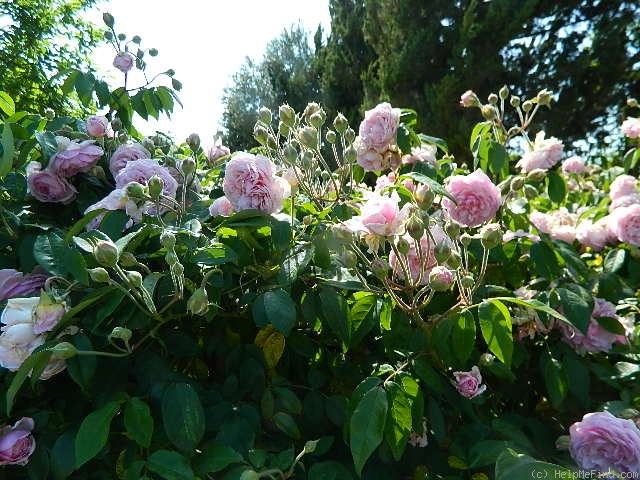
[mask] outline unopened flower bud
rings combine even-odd
[[[332,144],[336,142],[337,138],[336,132],[332,130],[328,130],[326,133],[325,137],[328,143]]]
[[[175,236],[172,232],[166,230],[161,233],[160,238],[160,242],[163,247],[168,249],[172,249],[175,245],[176,241]]]
[[[110,278],[109,274],[106,269],[101,267],[97,267],[88,270],[89,275],[92,280],[97,283],[110,283]]]
[[[408,220],[406,227],[407,232],[413,239],[418,240],[423,236],[425,230],[424,225],[421,219],[414,215]]]
[[[111,122],[111,126],[114,131],[115,132],[116,132],[122,129],[123,125],[121,119],[117,117],[115,117]]]
[[[355,139],[356,135],[354,130],[350,127],[345,130],[344,135],[345,142],[348,144],[352,143]]]
[[[336,224],[331,228],[332,236],[335,240],[341,243],[350,243],[353,238],[353,234],[351,230],[344,226],[340,224]]]
[[[162,178],[157,175],[154,175],[149,178],[147,185],[149,194],[152,199],[158,199],[162,193],[164,188],[164,182]]]
[[[193,174],[196,168],[196,164],[193,158],[185,158],[181,163],[181,169],[184,175],[187,177],[192,174]]]
[[[105,39],[109,41],[113,39],[113,35],[112,32],[107,30],[108,31],[105,31],[103,35]]]
[[[480,101],[476,94],[472,90],[468,90],[462,94],[460,98],[460,105],[466,108],[475,107],[480,106]]]
[[[142,43],[141,42],[141,37],[137,35],[134,35],[132,39],[132,42],[138,44]]]
[[[50,121],[54,120],[56,115],[54,110],[48,107],[44,109],[44,113],[45,117],[48,121]]]
[[[314,162],[314,158],[312,153],[308,151],[305,151],[302,155],[300,163],[303,169],[308,170],[312,169],[313,168]]]
[[[374,275],[375,276],[380,279],[384,279],[388,277],[389,272],[390,268],[389,264],[385,259],[377,258],[372,261],[371,266],[371,270]]]
[[[570,436],[568,435],[562,435],[557,438],[557,439],[555,443],[555,447],[559,450],[568,451],[570,446]]]
[[[447,262],[451,256],[451,249],[449,245],[444,242],[435,245],[434,253],[436,260],[439,264],[443,264]]]
[[[138,265],[137,259],[136,259],[134,254],[130,252],[122,252],[120,256],[120,260],[119,261],[122,266],[128,268],[128,267],[132,267]]]
[[[259,109],[258,116],[259,121],[260,121],[266,125],[267,125],[271,124],[272,118],[272,113],[270,109],[266,107],[263,107]]]
[[[209,309],[209,305],[208,296],[205,288],[200,288],[196,289],[190,297],[187,302],[187,310],[191,313],[195,315],[203,315],[207,313]]]
[[[511,179],[507,179],[507,180],[500,184],[499,186],[502,197],[503,196],[507,194],[511,191]]]
[[[293,127],[295,123],[295,112],[292,107],[286,104],[279,106],[279,115],[280,119],[283,123],[289,127]]]
[[[512,191],[519,191],[524,185],[525,181],[526,180],[522,177],[519,176],[512,179],[510,187]]]
[[[127,142],[129,138],[128,134],[124,132],[120,132],[118,135],[118,141],[121,143],[125,143]]]
[[[349,145],[344,152],[344,160],[346,164],[350,164],[354,163],[357,159],[357,152],[353,145]]]
[[[125,187],[125,192],[128,198],[141,198],[145,196],[145,190],[144,186],[137,182],[129,182]]]
[[[460,234],[461,227],[458,223],[452,220],[451,220],[447,222],[445,226],[445,230],[449,237],[453,239],[457,239]]]
[[[505,85],[501,87],[499,91],[499,95],[500,99],[504,99],[508,98],[509,94],[509,90],[507,86]]]
[[[531,185],[524,185],[523,190],[524,196],[529,200],[531,200],[537,197],[539,193],[537,189]]]
[[[543,169],[537,169],[530,171],[527,175],[526,180],[528,181],[535,182],[539,182],[543,180],[547,175],[547,171]]]
[[[158,50],[155,48],[150,48],[148,51],[150,56],[154,57],[158,55]]]
[[[481,107],[481,112],[483,117],[487,120],[493,120],[497,118],[498,117],[498,113],[496,109],[493,105],[486,104]]]
[[[321,109],[320,105],[314,102],[309,102],[311,103],[308,103],[303,113],[303,116],[308,119],[314,114],[320,110]]]
[[[349,250],[345,250],[341,255],[341,260],[344,265],[348,268],[352,268],[356,267],[357,263],[357,256],[353,251]]]
[[[170,265],[178,264],[179,262],[178,256],[176,254],[173,250],[168,250],[165,256],[165,258],[166,262]]]
[[[435,266],[431,271],[429,275],[429,285],[432,289],[436,291],[443,292],[449,290],[452,284],[454,279],[453,274],[447,267],[441,266]]]
[[[519,127],[515,127],[515,126],[509,129],[507,133],[508,135],[508,136],[512,137],[517,135],[523,130]]]
[[[446,262],[451,268],[456,269],[462,264],[462,258],[460,254],[456,251],[451,251],[449,257],[446,261]]]
[[[327,171],[323,171],[325,170],[321,171],[320,176],[322,180],[327,181],[331,178],[331,174]]]
[[[267,138],[267,147],[268,147],[275,150],[276,149],[278,148],[278,145],[276,140],[274,136],[270,134],[269,134]]]
[[[544,89],[539,92],[538,93],[536,98],[537,102],[540,106],[546,106],[550,105],[552,98],[552,92],[551,92],[546,89]]]
[[[501,243],[502,237],[502,232],[499,224],[493,223],[484,226],[481,230],[481,242],[484,248],[491,249]]]
[[[493,355],[489,353],[484,353],[480,356],[479,361],[479,366],[484,367],[491,366],[495,361],[496,357]]]
[[[464,275],[460,280],[462,287],[466,288],[470,288],[474,287],[475,283],[475,279],[470,275]]]
[[[303,225],[308,226],[312,224],[313,222],[313,216],[309,215],[307,215],[303,217]]]
[[[113,15],[107,12],[104,12],[102,18],[103,18],[103,22],[109,27],[113,27],[115,22]]]
[[[297,160],[298,156],[298,153],[295,147],[289,143],[288,143],[284,146],[283,150],[284,156],[287,161],[291,164],[295,164]]]
[[[290,127],[281,121],[278,124],[278,133],[282,136],[287,137],[290,133]]]
[[[77,355],[78,351],[76,347],[72,344],[68,342],[60,342],[51,348],[52,356],[57,359],[64,360],[71,358]]]
[[[125,341],[129,341],[132,337],[132,332],[130,329],[123,327],[114,327],[109,337],[119,339]]]
[[[312,126],[306,126],[300,131],[299,136],[299,140],[302,145],[310,149],[316,149],[318,145],[318,140],[317,136],[318,132],[316,128]]]
[[[269,135],[266,129],[262,126],[258,124],[257,124],[254,129],[254,138],[262,145],[266,145],[267,143],[268,137]]]
[[[95,245],[93,253],[95,258],[98,263],[106,267],[113,267],[118,264],[119,256],[119,252],[117,246],[113,242],[105,240],[101,240]]]
[[[172,275],[180,277],[184,274],[184,269],[183,265],[179,263],[174,263],[176,264],[171,265],[170,269]]]
[[[533,104],[530,100],[526,100],[522,105],[522,108],[524,112],[528,112],[533,108]]]
[[[512,95],[510,101],[510,105],[515,108],[518,108],[520,105],[520,99],[518,96]]]
[[[326,116],[325,112],[321,109],[318,110],[318,111],[313,114],[309,117],[309,123],[313,126],[317,128],[319,128],[324,124],[326,120]]]
[[[627,106],[631,108],[636,108],[639,106],[638,101],[634,98],[628,98],[627,101]]]
[[[139,272],[135,271],[127,271],[126,274],[128,280],[134,287],[139,288],[142,286],[143,282],[143,278],[141,274]]]
[[[491,93],[488,97],[488,101],[491,105],[495,105],[498,103],[499,99],[498,95],[494,94],[496,93]]]
[[[461,243],[464,247],[468,247],[472,240],[472,238],[469,234],[465,233],[463,233],[459,238]]]
[[[200,146],[201,142],[199,135],[196,133],[192,133],[187,137],[186,142],[192,151],[197,151]]]
[[[345,131],[348,127],[348,122],[345,116],[340,113],[338,113],[333,122],[333,125],[336,131],[341,134],[345,132]]]
[[[416,189],[414,193],[414,196],[416,203],[421,209],[426,210],[431,206],[433,202],[435,197],[434,193],[428,185],[424,184],[420,184]]]
[[[400,254],[405,255],[408,253],[411,247],[409,243],[405,238],[401,237],[397,239],[396,245],[397,249]]]

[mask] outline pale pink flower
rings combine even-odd
[[[563,172],[568,173],[580,174],[584,173],[586,168],[583,159],[577,156],[572,156],[562,162],[562,168]]]
[[[424,447],[428,446],[428,434],[426,422],[426,419],[423,419],[422,426],[422,433],[420,434],[414,431],[412,431],[408,440],[409,445],[416,447],[424,448]]]
[[[392,108],[390,104],[385,102],[378,105],[373,109],[365,112],[365,116],[359,127],[359,136],[361,140],[367,148],[382,153],[386,151],[389,145],[395,143],[397,131],[399,126],[400,114],[399,109]]]
[[[93,137],[102,137],[108,134],[109,130],[109,122],[107,118],[103,116],[92,116],[87,119],[85,124],[86,130],[89,135]]]
[[[35,426],[33,419],[29,417],[23,417],[12,426],[7,425],[0,428],[0,466],[5,465],[18,465],[23,466],[27,464],[30,457],[36,449],[36,443],[32,433]]]
[[[620,241],[633,246],[640,246],[640,204],[634,204],[630,206],[618,208],[611,213],[609,228],[617,237]]]
[[[569,449],[572,457],[578,466],[588,472],[593,471],[606,472],[613,471],[626,474],[640,474],[640,431],[632,420],[621,419],[614,416],[609,412],[605,411],[585,414],[582,420],[573,424],[570,428],[570,442]]]
[[[210,166],[214,166],[220,158],[228,156],[231,153],[229,148],[223,145],[214,145],[208,150],[207,154],[207,158]]]
[[[125,209],[126,205],[129,200],[125,192],[125,189],[115,189],[106,196],[106,197],[91,205],[84,211],[85,215],[92,211],[103,209],[112,211]],[[107,212],[103,212],[90,221],[86,226],[86,230],[93,230],[99,227],[106,213]]]
[[[640,138],[640,118],[629,117],[623,122],[621,126],[621,130],[624,135],[629,138]]]
[[[131,53],[127,52],[119,52],[114,59],[113,64],[117,69],[124,73],[129,72],[133,66],[135,61],[135,57]]]
[[[231,216],[234,212],[233,206],[229,200],[224,196],[214,199],[214,202],[210,205],[209,212],[212,217],[219,216]]]
[[[124,144],[117,148],[115,152],[112,155],[109,162],[109,167],[110,171],[115,178],[119,171],[125,167],[127,163],[135,160],[151,158],[151,153],[141,145],[137,143],[131,144]]]
[[[460,98],[460,105],[464,107],[470,107],[479,106],[480,102],[476,94],[472,90],[468,90],[462,94]]]
[[[77,191],[66,179],[48,170],[40,170],[40,164],[36,162],[31,162],[27,170],[27,182],[29,191],[33,197],[42,202],[67,204],[71,202],[75,199]]]
[[[282,177],[292,186],[298,186],[299,182],[299,179],[303,177],[302,171],[297,167],[290,167],[282,173]]]
[[[428,163],[434,166],[437,166],[436,159],[437,147],[432,145],[424,144],[419,147],[412,147],[410,155],[406,155],[402,157],[402,163],[405,164],[424,163]]]
[[[537,228],[539,232],[549,234],[554,239],[562,240],[568,243],[572,243],[575,239],[576,233],[576,225],[578,218],[577,214],[569,213],[566,208],[562,207],[558,210],[554,211],[545,214],[537,211],[530,212],[530,222]]]
[[[55,327],[68,311],[66,303],[63,301],[57,301],[49,294],[43,291],[40,297],[39,302],[34,311],[34,317],[33,332],[39,335],[51,331]]]
[[[390,195],[381,195],[377,193],[371,194],[367,201],[361,208],[361,214],[345,222],[345,225],[353,231],[359,231],[380,236],[392,236],[402,233],[408,212],[409,205],[407,203],[401,210],[399,206],[400,199],[397,192],[393,191]]]
[[[396,176],[395,172],[390,172],[389,174],[380,176],[376,179],[376,183],[374,191],[378,192],[389,186],[391,186],[395,184],[397,176]]]
[[[456,175],[451,177],[445,190],[455,199],[455,203],[450,199],[445,197],[442,202],[445,210],[450,217],[465,226],[477,226],[494,218],[501,204],[500,190],[494,185],[485,173],[479,169],[468,175]]]
[[[482,385],[482,377],[478,367],[474,365],[471,370],[467,372],[459,371],[453,373],[455,380],[455,386],[459,394],[467,398],[471,399],[483,393],[486,389],[486,385]]]
[[[129,182],[136,182],[146,186],[148,181],[154,174],[161,178],[164,184],[163,190],[163,194],[170,197],[175,197],[178,186],[178,182],[173,177],[167,168],[159,164],[156,159],[143,158],[138,160],[129,161],[122,170],[119,171],[115,178],[116,188],[119,189],[124,188]]]
[[[551,137],[545,140],[545,133],[541,130],[536,136],[533,149],[525,153],[521,159],[516,165],[524,173],[528,173],[535,169],[542,169],[546,170],[552,167],[562,158],[563,152],[563,143],[555,137]]]
[[[637,187],[638,182],[636,178],[630,175],[623,174],[616,177],[611,183],[609,191],[609,195],[612,200],[616,200],[620,197],[631,195],[639,194]]]
[[[43,287],[48,275],[36,271],[26,275],[14,269],[2,269],[0,272],[0,302],[9,298],[16,297],[27,297],[33,295],[38,294]]]
[[[612,233],[609,227],[610,220],[609,216],[605,216],[594,222],[588,220],[584,220],[579,223],[576,229],[576,238],[581,245],[589,247],[596,251],[600,251],[606,246],[615,242],[617,238],[614,233]]]
[[[438,291],[444,291],[448,290],[451,286],[453,282],[454,278],[452,271],[448,268],[442,265],[438,265],[433,268],[429,274],[429,284],[432,289]]]
[[[290,186],[284,179],[275,175],[276,168],[274,163],[264,156],[241,152],[233,157],[226,165],[223,186],[223,190],[227,198],[231,203],[236,211],[255,209],[271,214],[281,210],[283,201],[290,191]]]
[[[385,157],[380,153],[372,149],[367,148],[363,143],[357,141],[357,163],[366,171],[377,171],[386,170],[389,166],[388,162],[385,161]]]
[[[612,212],[618,208],[631,206],[636,204],[640,204],[640,192],[635,192],[627,195],[619,196],[611,202],[609,208],[609,212]]]
[[[59,151],[50,158],[47,169],[62,177],[70,177],[81,172],[87,172],[96,165],[98,161],[104,152],[101,147],[94,145],[94,140],[86,140],[79,143],[64,137],[58,136],[57,138]]]

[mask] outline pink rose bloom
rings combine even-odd
[[[93,211],[103,209],[112,211],[125,209],[126,205],[129,200],[124,190],[125,189],[116,189],[111,192],[106,197],[91,205],[84,212],[85,215]],[[97,216],[86,225],[85,230],[93,230],[98,229],[107,212],[105,212]]]
[[[120,70],[121,72],[126,73],[130,71],[134,64],[135,58],[131,53],[127,52],[119,52],[114,59],[113,66]]]
[[[9,298],[16,297],[27,297],[33,295],[38,294],[43,287],[48,275],[41,273],[35,272],[25,275],[18,271],[13,269],[2,269],[0,272],[0,302]]]
[[[90,116],[86,121],[85,127],[88,134],[93,137],[102,137],[108,134],[109,128],[109,122],[107,118],[103,116]]]
[[[26,465],[31,454],[35,451],[36,443],[34,438],[31,433],[35,425],[33,419],[28,417],[23,417],[12,426],[3,426],[0,430],[0,465],[18,465],[22,466]]]
[[[629,117],[623,122],[621,126],[621,130],[624,135],[629,138],[640,138],[640,118]]]
[[[233,206],[229,200],[224,196],[219,198],[218,198],[210,205],[209,212],[212,217],[219,216],[231,216],[234,212]]]
[[[166,167],[160,165],[156,159],[143,158],[141,159],[130,161],[119,171],[115,178],[116,188],[121,189],[131,182],[136,182],[146,186],[148,181],[152,176],[156,175],[162,179],[164,184],[163,190],[163,194],[170,197],[174,197],[178,188],[178,182],[175,180]]]
[[[407,204],[400,210],[399,203],[400,199],[397,192],[393,191],[390,196],[373,193],[361,208],[361,214],[345,222],[345,225],[353,231],[360,231],[365,233],[383,236],[391,236],[401,234],[408,212],[409,205]]]
[[[640,204],[640,192],[636,193],[632,193],[627,195],[619,196],[614,200],[611,203],[609,207],[609,211],[612,212],[618,208],[631,206],[635,204]]]
[[[632,420],[620,419],[605,411],[585,414],[582,420],[573,424],[570,428],[570,454],[578,466],[586,471],[596,470],[602,472],[613,470],[619,473],[640,473],[640,431]]]
[[[275,175],[276,168],[274,163],[264,156],[241,152],[233,157],[226,165],[223,186],[224,193],[236,211],[251,209],[259,210],[269,214],[275,213],[281,210],[283,200],[290,192],[290,186],[284,179]]]
[[[357,163],[366,171],[377,171],[386,170],[389,166],[382,154],[372,149],[368,149],[360,142],[357,149]]]
[[[359,136],[361,141],[367,148],[381,153],[385,152],[390,144],[395,143],[397,131],[399,126],[400,114],[399,109],[392,108],[390,104],[385,102],[378,105],[373,109],[365,112],[365,116],[359,127]]]
[[[96,165],[98,161],[103,154],[102,148],[93,144],[94,140],[87,140],[79,143],[68,139],[64,137],[59,136],[55,138],[58,140],[59,151],[51,157],[47,169],[62,177],[70,177],[82,172],[87,172]]]
[[[570,213],[563,207],[558,210],[550,212],[546,214],[534,210],[530,215],[530,222],[542,233],[549,234],[553,239],[562,240],[568,243],[572,243],[575,239],[576,233],[576,226],[578,215]]]
[[[453,219],[465,226],[476,226],[493,219],[501,204],[500,190],[494,185],[485,173],[479,169],[467,176],[457,175],[450,177],[446,190],[456,201],[456,203],[445,197],[442,203],[448,215]]]
[[[585,172],[585,166],[584,162],[581,157],[576,156],[572,156],[562,162],[562,168],[563,172],[568,173],[581,174]]]
[[[532,150],[524,154],[520,161],[516,164],[524,174],[536,169],[542,169],[547,170],[556,164],[561,158],[563,154],[563,142],[554,137],[545,140],[545,134],[542,130],[536,136]]]
[[[42,171],[39,163],[35,162],[31,162],[27,169],[27,182],[29,191],[33,197],[42,202],[68,204],[74,200],[77,192],[75,188],[64,178],[51,171],[47,170]]]
[[[0,336],[0,366],[8,369],[12,371],[17,371],[22,364],[35,348],[44,343],[44,338],[34,333],[33,329],[34,313],[35,309],[39,302],[39,297],[28,297],[26,298],[13,298],[9,299],[0,317],[0,321],[5,325],[0,329],[2,333]]]
[[[220,158],[230,155],[230,150],[228,147],[221,145],[214,145],[208,150],[207,155],[208,160],[210,166],[214,166]]]
[[[482,377],[477,366],[473,366],[471,371],[465,372],[459,371],[453,373],[455,380],[455,386],[459,394],[467,398],[471,399],[483,393],[486,389],[486,385],[482,385]]]
[[[390,172],[390,173],[386,175],[382,175],[376,179],[376,183],[374,191],[378,192],[387,187],[395,184],[397,176],[394,172]]]
[[[135,160],[151,158],[151,153],[141,145],[137,143],[131,144],[124,144],[117,148],[111,157],[109,163],[109,168],[112,174],[115,178],[119,171],[124,168],[127,163]]]
[[[630,175],[618,175],[612,182],[610,186],[609,195],[612,200],[615,200],[621,197],[630,195],[634,195],[639,193],[637,189],[637,179]]]
[[[616,241],[617,237],[611,231],[609,227],[610,220],[610,216],[605,216],[595,222],[595,223],[588,220],[583,221],[576,227],[576,238],[581,245],[592,248],[595,251],[600,251],[606,246]]]
[[[468,90],[462,94],[460,98],[460,105],[464,107],[472,107],[480,105],[480,102],[476,94],[472,90]]]
[[[434,166],[437,166],[436,159],[437,147],[430,145],[425,144],[420,147],[413,147],[411,150],[411,155],[406,155],[402,157],[402,164],[429,163]]]
[[[594,309],[593,309],[586,335],[565,322],[559,321],[556,325],[563,335],[563,341],[572,346],[577,353],[582,354],[589,352],[594,353],[604,352],[605,353],[610,351],[614,343],[627,344],[627,339],[625,335],[618,335],[610,332],[601,327],[596,319],[602,317],[614,318],[620,322],[629,334],[633,327],[629,319],[624,318],[617,315],[614,305],[604,299],[594,298]]]
[[[611,231],[620,241],[633,246],[640,246],[640,204],[634,204],[630,206],[618,208],[611,213],[609,227]]]

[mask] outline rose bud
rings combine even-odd
[[[40,297],[40,300],[35,310],[35,322],[33,328],[33,332],[36,334],[40,334],[51,331],[65,315],[67,311],[66,304],[63,302],[58,302],[48,293],[43,291]]]
[[[101,240],[96,245],[93,252],[95,258],[98,263],[106,267],[113,267],[117,264],[119,257],[119,252],[117,246],[113,242],[109,241]]]
[[[209,304],[208,297],[206,289],[202,288],[202,287],[195,290],[187,302],[187,310],[195,315],[203,315],[207,313],[209,309]]]

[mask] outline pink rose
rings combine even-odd
[[[634,195],[639,193],[637,189],[637,179],[630,175],[618,175],[612,182],[610,186],[609,195],[612,200],[615,200],[621,197],[630,195]]]
[[[568,243],[573,243],[576,235],[576,226],[578,215],[570,213],[563,207],[558,210],[550,212],[546,214],[534,210],[530,215],[530,220],[539,232],[549,234],[554,239],[562,240]]]
[[[624,135],[629,138],[640,138],[640,118],[629,117],[623,122],[621,126],[621,130]]]
[[[100,158],[104,153],[102,148],[93,144],[94,140],[88,140],[78,143],[63,137],[56,137],[58,141],[59,151],[51,157],[47,169],[62,177],[70,177],[82,172],[86,172],[95,166]]]
[[[596,251],[600,251],[606,246],[613,243],[617,240],[616,236],[611,231],[609,227],[610,220],[610,216],[605,216],[595,222],[595,223],[588,220],[583,221],[576,227],[576,238],[581,245],[589,247]]]
[[[115,189],[106,196],[106,197],[91,205],[84,212],[85,215],[92,211],[104,209],[112,211],[117,210],[124,210],[129,200],[124,189]],[[95,230],[99,227],[106,213],[102,213],[97,216],[88,223],[85,228],[87,230]]]
[[[12,426],[3,426],[0,430],[0,465],[26,465],[31,454],[35,451],[36,443],[34,438],[31,433],[35,425],[33,419],[28,417],[23,417]]]
[[[35,272],[25,275],[18,271],[13,269],[2,269],[0,272],[0,302],[12,297],[27,297],[39,293],[43,286],[48,276],[43,273]]]
[[[429,275],[429,284],[432,289],[436,291],[447,291],[451,286],[453,282],[454,278],[452,271],[448,268],[444,266],[439,265],[434,267],[431,271]]]
[[[619,473],[640,473],[640,431],[632,420],[620,419],[605,411],[585,414],[582,420],[573,424],[570,428],[570,454],[579,467],[587,471],[597,470],[601,472],[606,472],[613,470]]]
[[[36,307],[39,302],[39,297],[29,297],[25,298],[13,298],[9,299],[0,317],[0,321],[5,325],[1,328],[2,333],[0,336],[0,366],[8,369],[12,371],[17,371],[32,351],[44,342],[44,338],[37,335],[33,330],[34,312]]]
[[[348,220],[345,225],[353,231],[358,231],[381,236],[389,236],[401,234],[408,212],[409,205],[407,204],[400,210],[399,203],[400,199],[397,192],[393,191],[390,196],[375,193],[371,195],[367,201],[361,208],[361,214]]]
[[[460,105],[464,107],[470,107],[479,106],[480,102],[476,94],[472,90],[468,90],[462,94],[460,98]]]
[[[618,208],[611,213],[610,218],[610,223],[609,227],[611,231],[620,241],[633,246],[640,246],[640,204],[634,204],[630,206]]]
[[[453,219],[465,226],[476,226],[493,219],[501,204],[500,190],[494,185],[486,174],[479,169],[467,176],[459,175],[452,176],[446,188],[447,192],[455,199],[455,203],[448,198],[444,198],[442,203],[448,215]]]
[[[121,72],[126,73],[130,71],[133,66],[135,59],[131,53],[127,52],[119,52],[114,59],[113,66],[120,70]]]
[[[229,200],[224,196],[219,198],[218,198],[210,205],[209,212],[212,217],[219,216],[229,216],[234,213],[233,206]]]
[[[359,127],[359,134],[360,140],[367,148],[381,153],[385,152],[390,144],[395,143],[397,131],[399,126],[400,112],[398,109],[392,108],[390,104],[385,102],[378,105],[373,109],[365,112],[365,116]]]
[[[406,155],[402,157],[402,163],[405,164],[424,163],[428,163],[434,166],[437,166],[436,159],[437,147],[430,145],[425,144],[420,147],[412,147],[410,155]]]
[[[359,143],[357,151],[357,163],[366,171],[377,171],[386,170],[389,166],[382,154],[372,149],[366,148],[363,143]]]
[[[483,393],[486,389],[486,385],[482,385],[482,377],[477,366],[473,366],[471,371],[465,372],[459,371],[453,373],[455,380],[455,386],[459,394],[467,398],[471,399]]]
[[[178,188],[178,183],[174,178],[166,167],[160,165],[156,159],[143,158],[137,160],[129,161],[118,173],[115,178],[116,188],[121,189],[131,182],[136,182],[142,185],[147,185],[148,180],[153,176],[156,175],[162,179],[164,185],[163,190],[163,194],[170,197],[174,197]]]
[[[620,196],[613,200],[609,206],[609,212],[612,212],[618,208],[631,206],[635,204],[640,204],[640,193],[631,193],[631,194]]]
[[[563,341],[572,346],[577,353],[582,354],[589,352],[591,353],[608,352],[610,351],[614,343],[627,344],[627,339],[625,335],[617,335],[606,330],[597,322],[597,318],[604,317],[613,318],[617,320],[625,327],[625,331],[630,332],[633,327],[628,319],[618,316],[614,305],[604,299],[594,298],[594,305],[586,335],[565,322],[557,322],[556,325],[561,332],[563,337]]]
[[[86,121],[85,125],[88,135],[95,137],[102,137],[108,134],[109,128],[109,122],[107,118],[103,116],[90,116]]]
[[[563,172],[568,173],[581,174],[585,172],[585,166],[584,162],[581,157],[576,156],[572,156],[562,162],[562,168]]]
[[[515,165],[521,168],[522,173],[528,173],[535,169],[542,169],[547,170],[556,164],[561,158],[563,154],[563,143],[554,137],[545,140],[545,134],[542,130],[536,136],[532,150],[524,154],[520,161]]]
[[[281,211],[283,200],[291,190],[288,183],[280,177],[276,177],[275,172],[276,168],[274,163],[264,156],[241,152],[233,157],[226,165],[223,186],[224,193],[236,211],[251,209],[259,210],[269,214]]]
[[[40,171],[40,164],[32,165],[38,162],[31,162],[31,166],[28,169],[27,180],[29,191],[33,197],[42,202],[59,203],[68,204],[74,200],[77,192],[75,188],[64,178],[48,170]]]
[[[132,144],[124,144],[117,148],[111,157],[109,163],[109,168],[112,174],[115,178],[119,171],[124,168],[127,163],[135,160],[151,158],[150,152],[140,144],[134,143]]]
[[[220,158],[230,155],[230,150],[228,147],[221,145],[214,145],[208,150],[207,155],[208,160],[210,166],[214,166]]]
[[[50,295],[43,291],[38,304],[35,309],[34,314],[35,315],[33,327],[33,332],[37,335],[51,331],[59,322],[67,312],[66,302],[57,301]]]

